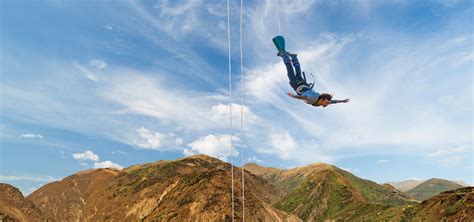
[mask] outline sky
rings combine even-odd
[[[43,1],[8,1],[0,1],[0,182],[14,185],[27,195],[43,185],[86,169],[108,167],[122,168],[161,160],[172,160],[196,154],[207,154],[238,165],[253,162],[266,166],[286,169],[318,162],[330,163],[359,177],[381,183],[411,179],[425,180],[433,177],[474,183],[473,126],[474,2],[467,0],[414,0],[344,0],[338,1],[286,0],[244,1],[242,12],[242,36],[240,32],[240,1],[230,0],[229,30],[226,0],[82,1],[47,0]],[[349,103],[316,108],[285,95],[291,91],[284,66],[271,39],[277,35],[285,36],[287,51],[297,53],[303,70],[314,75],[315,91],[332,93],[335,99],[351,98]],[[229,54],[231,71],[229,76]]]

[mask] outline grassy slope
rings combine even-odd
[[[445,191],[454,190],[462,187],[462,186],[453,182],[447,180],[437,179],[431,179],[424,182],[410,190],[409,189],[406,193],[410,196],[418,200],[422,201],[432,197]]]
[[[297,173],[291,177],[287,178],[283,187],[289,190],[288,195],[275,205],[276,207],[283,210],[297,215],[304,220],[315,221],[328,219],[345,220],[360,220],[368,219],[367,215],[372,216],[368,218],[379,218],[383,220],[390,218],[394,218],[398,221],[403,215],[403,209],[402,205],[413,203],[391,191],[371,181],[358,178],[347,172],[334,167],[323,170],[315,169],[315,173],[308,176],[303,176]],[[388,206],[395,205],[395,207]]]

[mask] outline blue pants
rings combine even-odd
[[[286,54],[282,56],[282,58],[287,70],[287,74],[289,79],[289,83],[292,88],[296,91],[297,88],[302,85],[308,85],[302,76],[300,64],[298,60],[296,55],[292,55]]]

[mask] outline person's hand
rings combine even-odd
[[[293,94],[290,92],[288,92],[287,95],[291,97],[293,97]]]
[[[343,100],[344,103],[346,103],[350,101],[350,99],[346,98],[348,99]]]

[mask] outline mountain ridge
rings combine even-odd
[[[169,161],[161,161],[128,167],[122,170],[109,172],[110,169],[84,171],[66,178],[59,182],[48,184],[31,194],[28,198],[35,202],[41,209],[61,221],[82,220],[90,221],[119,220],[127,220],[134,221],[138,220],[149,221],[159,220],[170,221],[181,221],[185,220],[200,221],[228,221],[231,217],[231,205],[230,164],[209,156],[199,155]],[[286,213],[273,207],[272,204],[278,200],[283,195],[283,191],[268,183],[263,179],[247,172],[245,178],[246,182],[252,189],[245,188],[246,196],[245,203],[246,209],[245,214],[246,218],[265,219],[275,221],[300,221],[297,217]],[[241,183],[236,179],[235,186],[235,211],[234,218],[240,220],[242,216]],[[235,178],[240,178],[240,170],[236,167],[234,172]],[[69,193],[65,196],[61,194]],[[69,204],[69,208],[64,206]]]
[[[204,155],[198,155],[172,160],[164,160],[131,166],[120,170],[107,168],[85,170],[45,185],[28,196],[25,201],[30,201],[32,209],[38,209],[43,218],[53,218],[58,221],[216,221],[243,220],[243,206],[241,176],[241,168],[235,166],[234,197],[235,211],[233,217],[231,210],[231,165],[218,159]],[[372,181],[360,178],[344,170],[332,165],[323,163],[315,163],[306,166],[283,170],[252,164],[245,165],[245,219],[249,221],[354,221],[416,221],[420,219],[445,218],[448,222],[452,218],[473,219],[470,213],[474,209],[471,199],[474,188],[444,192],[421,203],[406,196],[389,184],[380,185]]]
[[[440,179],[436,178],[432,178],[432,179],[427,180],[411,189],[405,192],[408,194],[408,195],[418,200],[422,201],[441,193],[445,191],[453,190],[456,189],[464,187],[448,180]]]

